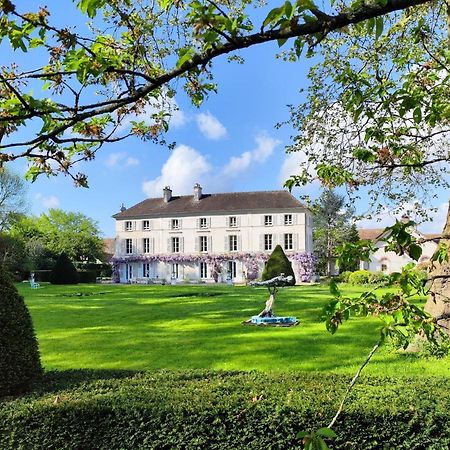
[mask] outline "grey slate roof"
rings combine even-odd
[[[169,202],[164,202],[163,198],[153,198],[147,199],[123,211],[112,216],[116,219],[121,219],[154,216],[159,217],[167,217],[181,215],[190,215],[218,213],[222,212],[231,213],[244,213],[255,210],[282,210],[300,208],[308,209],[291,194],[287,191],[258,191],[256,192],[242,192],[210,194],[203,194],[199,201],[195,201],[193,195],[187,196],[173,196]]]

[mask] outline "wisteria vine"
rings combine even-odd
[[[255,253],[239,253],[217,254],[163,254],[114,256],[111,261],[113,268],[113,272],[112,276],[114,282],[120,282],[120,265],[126,263],[145,263],[160,262],[172,264],[181,264],[205,262],[209,265],[213,279],[217,282],[219,275],[224,269],[224,263],[231,261],[238,261],[243,263],[246,274],[246,279],[250,281],[254,280],[259,277],[260,263],[267,261],[270,255],[263,252]],[[293,263],[293,269],[297,280],[303,282],[310,282],[313,276],[316,263],[316,257],[312,253],[306,252],[287,253],[287,256]]]

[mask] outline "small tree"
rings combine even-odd
[[[255,285],[262,285],[267,286],[270,295],[263,310],[259,315],[261,317],[273,317],[274,315],[273,311],[275,299],[279,287],[290,285],[295,285],[295,277],[291,262],[287,258],[281,246],[277,245],[268,260],[263,271],[261,283],[252,283]]]
[[[29,390],[33,382],[37,380],[42,374],[37,341],[35,336],[31,317],[23,299],[17,291],[4,267],[0,265],[0,398],[5,396],[18,394]]]
[[[77,284],[79,281],[79,275],[75,267],[69,258],[64,252],[58,258],[54,267],[51,273],[50,280],[51,284]]]

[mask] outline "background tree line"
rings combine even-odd
[[[105,257],[99,227],[95,221],[81,213],[75,212],[67,212],[60,209],[52,209],[38,216],[33,216],[25,214],[26,200],[26,190],[24,181],[17,175],[5,169],[0,174],[0,260],[9,271],[23,277],[31,271],[52,269],[58,256],[64,253],[74,262],[83,263],[103,261]]]

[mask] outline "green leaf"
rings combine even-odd
[[[415,244],[411,244],[408,250],[409,256],[415,260],[418,261],[420,257],[422,254],[422,249],[419,245]]]
[[[337,436],[337,435],[332,429],[327,427],[324,427],[317,430],[316,433],[318,435],[329,438],[336,438]]]
[[[337,297],[341,295],[341,293],[339,289],[335,280],[333,279],[332,279],[329,286],[330,288],[330,292],[333,296]]]
[[[384,22],[383,17],[377,17],[375,20],[375,27],[376,25],[375,36],[377,40],[381,35],[383,32]]]
[[[415,123],[419,124],[422,120],[422,111],[420,107],[419,106],[415,108],[413,112],[413,118],[415,122]]]

